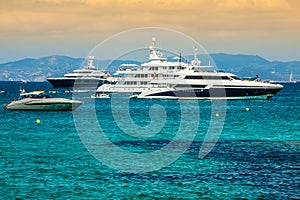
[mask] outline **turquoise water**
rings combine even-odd
[[[227,101],[225,110],[216,117],[210,101],[188,102],[184,107],[177,101],[132,99],[125,107],[118,100],[128,101],[126,96],[117,97],[117,101],[102,99],[90,100],[87,93],[75,97],[83,98],[84,104],[74,112],[0,111],[0,167],[0,195],[2,199],[108,199],[176,198],[191,199],[195,198],[210,199],[230,199],[234,198],[261,199],[300,199],[300,163],[300,84],[284,84],[284,89],[268,101]],[[157,152],[172,142],[178,133],[183,121],[187,121],[182,130],[197,129],[188,148],[177,160],[154,171],[138,173],[117,170],[131,163],[138,164],[137,169],[148,169],[151,164],[161,164],[167,159],[166,157],[146,159],[149,152]],[[8,90],[8,94],[0,94],[0,102],[8,102],[17,97],[20,85],[29,91],[38,89],[53,90],[47,83],[38,83],[0,82],[0,89]],[[204,159],[199,159],[199,151],[210,125],[222,128],[222,133],[212,151]],[[112,150],[107,143],[88,140],[84,142],[84,138],[95,133],[103,134],[115,145],[125,151],[144,156],[143,162],[139,162],[132,156],[118,157],[108,151]],[[173,149],[177,150],[185,145],[187,140],[178,139]],[[59,89],[56,95],[52,95],[72,98],[72,94]],[[225,123],[220,125],[216,118],[225,118]],[[183,108],[188,114],[186,119],[182,119]],[[93,150],[97,150],[102,154],[97,156]],[[93,121],[93,111],[98,122]],[[130,113],[130,119],[126,118],[125,113]],[[150,127],[152,119],[156,126]],[[111,167],[117,160],[117,167]],[[156,135],[150,132],[159,130]],[[198,108],[200,117],[195,113]],[[42,123],[35,123],[38,118]],[[157,110],[151,108],[158,105]],[[177,153],[171,151],[170,156]],[[136,125],[130,125],[131,120]],[[127,135],[130,131],[134,135]]]

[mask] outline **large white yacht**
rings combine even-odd
[[[51,84],[53,87],[58,88],[74,88],[72,87],[81,88],[93,88],[98,87],[107,81],[107,78],[111,76],[109,74],[107,71],[103,70],[99,70],[95,67],[93,63],[94,59],[94,56],[89,56],[87,60],[87,65],[80,69],[77,69],[70,73],[65,74],[64,77],[53,78],[49,78],[47,79]]]
[[[155,46],[155,38],[152,38],[151,46],[150,44],[149,48],[150,52],[149,58],[149,62],[144,63],[137,67],[132,66],[132,63],[130,66],[126,65],[121,65],[120,69],[114,74],[119,76],[115,84],[103,84],[97,89],[97,93],[141,93],[145,89],[151,86],[150,81],[154,80],[169,79],[173,79],[179,76],[178,72],[185,70],[189,70],[189,64],[185,63],[181,61],[181,57],[175,56],[172,61],[168,61],[162,54]]]
[[[195,67],[193,71],[182,72],[182,75],[172,80],[155,80],[151,81],[151,86],[144,90],[137,98],[166,99],[240,99],[255,100],[260,99],[262,100],[269,99],[283,88],[283,86],[278,84],[273,84],[261,81],[257,78],[256,80],[242,80],[233,74],[214,70],[204,70]]]

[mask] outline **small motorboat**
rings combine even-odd
[[[0,90],[0,94],[3,94],[8,93],[4,90]]]
[[[97,94],[93,94],[92,93],[91,98],[99,98],[106,99],[110,98],[109,94],[103,93],[95,93]]]
[[[20,95],[19,99],[13,101],[9,104],[6,106],[5,104],[5,108],[9,110],[35,110],[56,111],[69,111],[74,110],[79,107],[82,103],[82,101],[66,99],[64,98],[52,98],[48,95],[45,94],[44,91],[35,91],[27,93],[23,90]]]

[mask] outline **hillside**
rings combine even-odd
[[[44,57],[37,59],[24,59],[17,61],[0,64],[0,81],[45,81],[49,77],[60,77],[67,73],[69,73],[76,69],[81,68],[86,64],[84,58],[73,58],[65,56],[47,56],[49,57]],[[95,60],[94,64],[97,68],[102,69],[107,69],[111,73],[117,70],[120,65],[124,63],[130,63],[139,64],[138,62],[132,61],[128,61],[118,60],[114,61],[108,60]]]
[[[220,54],[211,54],[211,57],[214,61],[218,69],[234,73],[241,77],[253,77],[257,75],[262,79],[283,80],[288,80],[291,71],[294,75],[294,79],[300,80],[300,61],[288,62],[278,62],[280,61],[271,62],[259,56],[253,55],[242,55]],[[47,77],[59,77],[81,67],[85,64],[83,58],[73,58],[65,56],[49,56],[36,59],[31,59],[31,58],[0,64],[0,81],[16,80],[31,81],[45,81]],[[95,65],[99,68],[106,69],[112,74],[122,63],[129,63],[140,64],[139,62],[126,60],[116,60],[112,62],[111,60],[96,60]],[[203,64],[208,64],[211,59],[206,56],[200,55],[199,58]],[[193,56],[188,56],[187,59],[191,60]]]
[[[277,61],[271,62],[263,58],[258,56],[248,55],[239,55],[217,54],[212,54],[211,56],[215,62],[218,68],[222,70],[234,73],[241,77],[253,77],[257,75],[262,79],[281,80],[289,80],[289,75],[292,71],[295,79],[300,80],[300,61],[284,62],[279,62]]]

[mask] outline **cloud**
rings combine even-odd
[[[289,44],[293,50],[288,53],[295,54],[299,52],[300,18],[300,1],[296,0],[150,0],[146,1],[142,0],[28,0],[24,1],[18,0],[0,0],[0,41],[4,54],[9,47],[12,53],[6,53],[7,55],[19,53],[16,51],[23,51],[25,56],[29,55],[30,49],[40,55],[41,49],[48,50],[52,44],[53,53],[60,50],[69,54],[76,51],[80,52],[86,44],[93,45],[116,33],[126,30],[139,27],[160,27],[173,29],[184,33],[201,42],[206,42],[215,45],[216,49],[232,49],[236,51],[261,45],[276,44],[280,47]]]
[[[0,0],[1,4],[0,13],[0,35],[2,38],[9,37],[36,37],[48,39],[52,37],[57,38],[57,37],[69,39],[82,37],[91,38],[96,38],[100,35],[104,35],[108,36],[127,29],[139,27],[150,26],[172,28],[186,33],[192,36],[213,36],[226,38],[235,37],[241,37],[249,35],[255,36],[273,34],[280,34],[283,29],[287,32],[299,31],[298,25],[300,18],[298,12],[299,5],[298,1],[276,0],[214,0],[210,1],[204,0],[153,0],[149,1],[137,0],[40,0],[30,0],[26,1],[12,0],[8,1]]]
[[[244,11],[251,12],[256,11],[265,12],[269,12],[269,11],[273,12],[280,11],[284,11],[290,9],[290,7],[289,3],[285,0],[225,0],[221,1],[216,1],[217,9],[217,10],[222,11],[227,11],[246,12]]]

